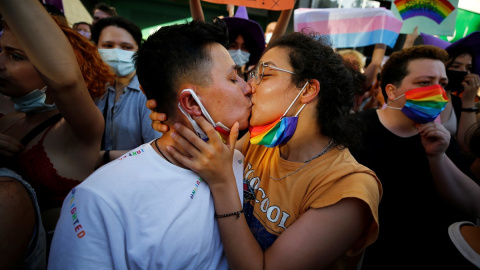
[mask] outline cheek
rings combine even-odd
[[[14,68],[10,70],[9,74],[10,78],[9,79],[13,86],[17,87],[17,91],[21,89],[29,92],[35,89],[39,89],[44,88],[45,84],[37,71],[33,67],[24,67]]]

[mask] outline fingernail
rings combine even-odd
[[[175,123],[174,126],[175,129],[177,129],[181,126],[180,125],[179,123]]]
[[[177,133],[175,132],[171,132],[170,135],[173,139],[174,138],[177,136]]]

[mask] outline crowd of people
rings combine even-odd
[[[407,38],[403,48],[388,55],[386,44],[376,44],[370,59],[355,49],[335,50],[327,36],[319,36],[313,29],[286,32],[293,10],[283,10],[277,20],[263,26],[249,18],[245,6],[211,21],[205,19],[200,0],[189,0],[192,22],[162,27],[144,40],[139,26],[117,13],[114,7],[101,3],[94,6],[92,22],[69,22],[60,14],[54,14],[37,0],[0,0],[3,30],[0,39],[0,217],[0,269],[370,269],[407,268],[477,269],[478,261],[461,253],[447,231],[450,225],[463,220],[480,226],[480,130],[478,49],[460,40],[443,49],[433,45],[413,45],[419,36],[417,27]],[[477,38],[478,31],[467,38]]]

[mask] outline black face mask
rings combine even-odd
[[[461,83],[462,83],[465,77],[465,76],[469,73],[465,71],[447,70],[446,73],[449,81],[446,87],[445,86],[445,90],[449,90],[453,92],[463,92],[463,87]]]

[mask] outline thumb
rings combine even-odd
[[[239,123],[237,122],[235,122],[231,129],[228,139],[227,146],[233,151],[235,148],[235,144],[237,140],[239,132]]]

